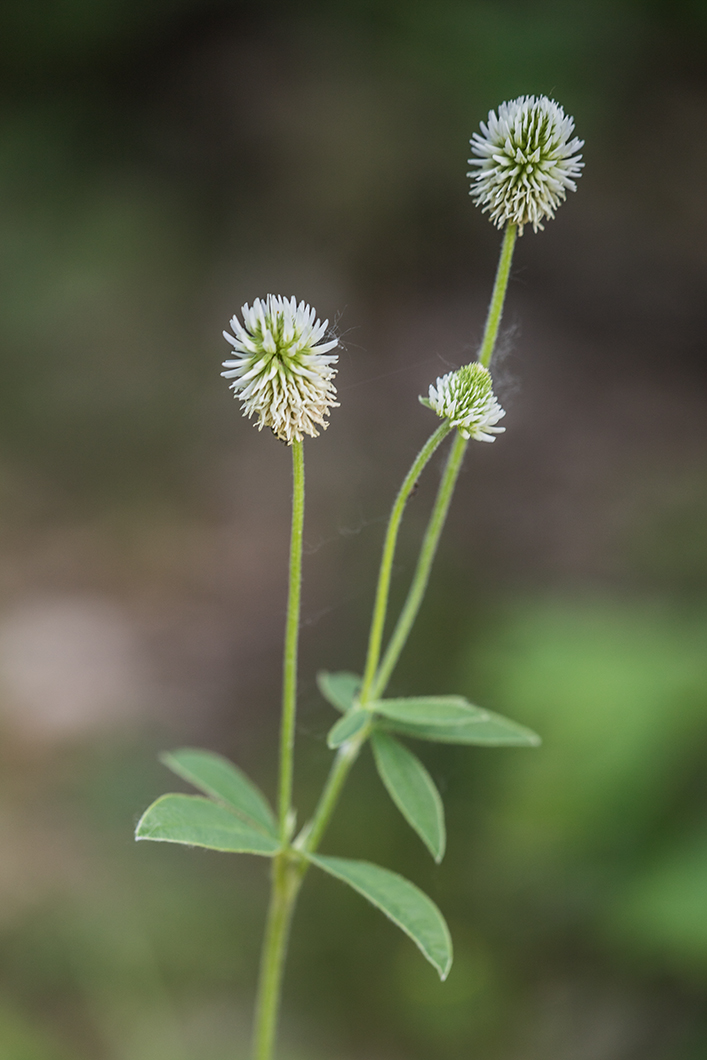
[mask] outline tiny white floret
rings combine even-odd
[[[493,392],[490,372],[477,361],[438,378],[435,386],[430,385],[428,398],[420,397],[421,403],[435,412],[441,418],[449,420],[450,425],[457,428],[464,438],[490,442],[495,440],[494,436],[505,431],[505,427],[495,426],[505,415],[505,411],[498,402]]]
[[[319,427],[326,429],[328,410],[338,405],[333,380],[338,355],[329,353],[338,345],[337,337],[322,342],[329,323],[316,318],[316,311],[302,301],[269,295],[264,300],[256,299],[251,307],[246,303],[242,308],[243,325],[235,315],[230,322],[234,334],[224,331],[224,336],[234,347],[235,358],[223,361],[222,377],[234,380],[230,386],[241,401],[242,410],[249,418],[256,414],[258,428],[270,427],[275,435],[289,445],[302,441],[304,433],[316,438]]]
[[[532,224],[534,231],[543,228],[542,220],[553,218],[557,208],[566,196],[567,190],[576,191],[575,180],[580,176],[583,165],[579,152],[584,142],[573,136],[574,122],[559,104],[545,96],[522,96],[498,106],[498,116],[493,110],[488,113],[488,124],[481,122],[481,134],[475,133],[470,141],[475,158],[469,159],[469,164],[477,168],[467,174],[472,180],[471,195],[499,229],[508,223],[518,225],[521,236],[524,224]]]

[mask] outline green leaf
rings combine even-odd
[[[395,739],[381,730],[372,735],[372,746],[378,772],[393,801],[411,826],[416,831],[438,864],[444,856],[446,840],[443,802],[434,783],[425,767],[413,753]]]
[[[360,688],[362,680],[358,675],[348,672],[329,673],[321,670],[317,675],[317,684],[320,692],[327,701],[338,710],[343,713],[347,712],[352,706],[354,699]]]
[[[189,748],[182,749],[162,754],[159,759],[172,771],[215,800],[224,804],[246,822],[264,831],[273,838],[278,839],[278,829],[274,815],[265,797],[243,772],[223,756],[204,750]]]
[[[378,908],[408,935],[437,970],[442,980],[446,979],[452,964],[452,942],[446,922],[436,904],[410,881],[395,873],[368,862],[310,854],[306,854],[308,860],[326,872],[350,886]]]
[[[230,810],[204,797],[179,794],[165,794],[147,809],[138,823],[135,835],[135,839],[169,842],[202,847],[225,852],[246,853],[271,856],[278,852],[280,845],[278,841],[247,823]]]
[[[337,721],[330,731],[327,737],[327,744],[329,748],[336,749],[347,740],[359,733],[365,726],[370,724],[372,720],[370,712],[357,708],[353,708]]]
[[[412,738],[435,742],[472,745],[535,747],[541,744],[541,738],[529,729],[500,715],[489,712],[483,712],[483,716],[462,725],[447,726],[439,725],[419,725],[383,719],[378,723],[380,727]]]
[[[463,696],[427,696],[425,697],[410,697],[371,701],[365,706],[376,713],[396,721],[413,724],[454,726],[463,724],[481,717],[486,717],[486,712],[470,704]]]

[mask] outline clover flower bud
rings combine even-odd
[[[507,223],[518,225],[521,236],[524,224],[532,224],[534,231],[543,228],[543,218],[553,218],[557,208],[566,196],[567,189],[576,190],[575,178],[579,177],[584,164],[577,153],[584,143],[577,138],[570,138],[574,129],[574,120],[565,114],[561,106],[546,97],[523,96],[500,105],[497,116],[493,110],[489,112],[488,124],[481,122],[481,134],[475,133],[470,141],[475,158],[468,160],[470,165],[479,168],[466,174],[472,179],[471,196],[499,229]]]
[[[419,397],[421,403],[435,412],[440,418],[448,419],[451,426],[458,428],[464,439],[473,438],[480,441],[493,442],[495,435],[504,432],[506,428],[495,426],[505,415],[505,411],[498,402],[493,392],[490,372],[477,361],[437,379],[436,386],[430,385],[428,398]]]
[[[294,441],[301,442],[305,433],[315,438],[318,434],[317,425],[326,430],[328,410],[339,405],[335,400],[336,391],[331,381],[336,371],[332,366],[339,357],[328,353],[339,344],[336,338],[322,342],[328,326],[328,319],[322,323],[316,317],[316,311],[303,301],[268,295],[265,300],[255,299],[252,308],[246,303],[242,308],[243,325],[235,315],[230,322],[234,334],[224,331],[224,337],[234,346],[235,358],[223,361],[222,377],[234,379],[230,386],[241,403],[243,413],[249,417],[258,415],[257,428],[270,427],[278,438],[290,445]]]

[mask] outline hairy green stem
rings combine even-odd
[[[478,355],[478,359],[485,368],[489,367],[493,353],[503,310],[504,302],[510,274],[511,265],[517,234],[517,225],[508,223],[505,230],[491,300],[489,305],[483,338]]]
[[[288,844],[291,833],[293,770],[297,681],[297,658],[300,610],[304,508],[304,464],[303,443],[295,441],[292,445],[293,469],[293,500],[289,571],[289,585],[284,652],[282,709],[280,743],[280,761],[278,801],[280,834],[283,843]]]
[[[292,445],[293,473],[293,499],[289,565],[289,582],[284,651],[278,804],[280,834],[283,850],[273,859],[270,902],[262,951],[253,1038],[253,1060],[271,1060],[274,1048],[289,931],[301,877],[293,863],[289,843],[293,826],[292,800],[297,681],[297,665],[302,569],[304,506],[304,462],[303,443],[295,441]]]
[[[407,501],[423,469],[441,442],[451,429],[450,425],[445,420],[437,429],[422,447],[404,480],[396,497],[389,520],[383,549],[372,619],[362,686],[359,699],[363,705],[370,699],[370,692],[379,661],[388,601],[394,554],[400,525]]]
[[[468,442],[457,430],[449,455],[422,545],[412,582],[405,602],[371,689],[371,699],[377,699],[382,695],[397,663],[419,611],[429,580],[431,569]]]
[[[302,877],[285,851],[273,858],[271,895],[261,960],[254,1028],[252,1060],[272,1060],[279,1013],[282,982],[291,922]]]

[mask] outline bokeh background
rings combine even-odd
[[[455,692],[513,717],[544,735],[540,751],[422,748],[447,804],[450,853],[438,868],[390,804],[368,760],[359,766],[324,849],[396,867],[424,887],[448,915],[457,961],[445,986],[402,935],[346,888],[311,875],[295,924],[283,1011],[282,1060],[700,1060],[707,1056],[707,378],[707,5],[701,0],[302,0],[298,3],[212,0],[4,0],[0,21],[0,1057],[7,1060],[221,1060],[245,1056],[268,877],[262,861],[132,842],[133,823],[154,796],[180,786],[156,761],[158,749],[194,743],[227,753],[273,795],[291,467],[286,448],[242,419],[219,373],[223,326],[242,303],[271,291],[309,300],[344,340],[338,380],[341,403],[326,434],[307,445],[308,499],[300,698],[298,803],[304,819],[330,760],[324,737],[334,718],[314,686],[316,669],[360,668],[385,517],[395,489],[433,423],[416,399],[436,376],[474,356],[501,238],[467,198],[467,141],[492,106],[522,93],[549,93],[572,113],[585,144],[586,174],[546,231],[519,241],[496,374],[508,431],[493,446],[471,445],[425,609],[392,683],[397,693]],[[440,470],[440,456],[410,503],[393,594],[401,602]]]

